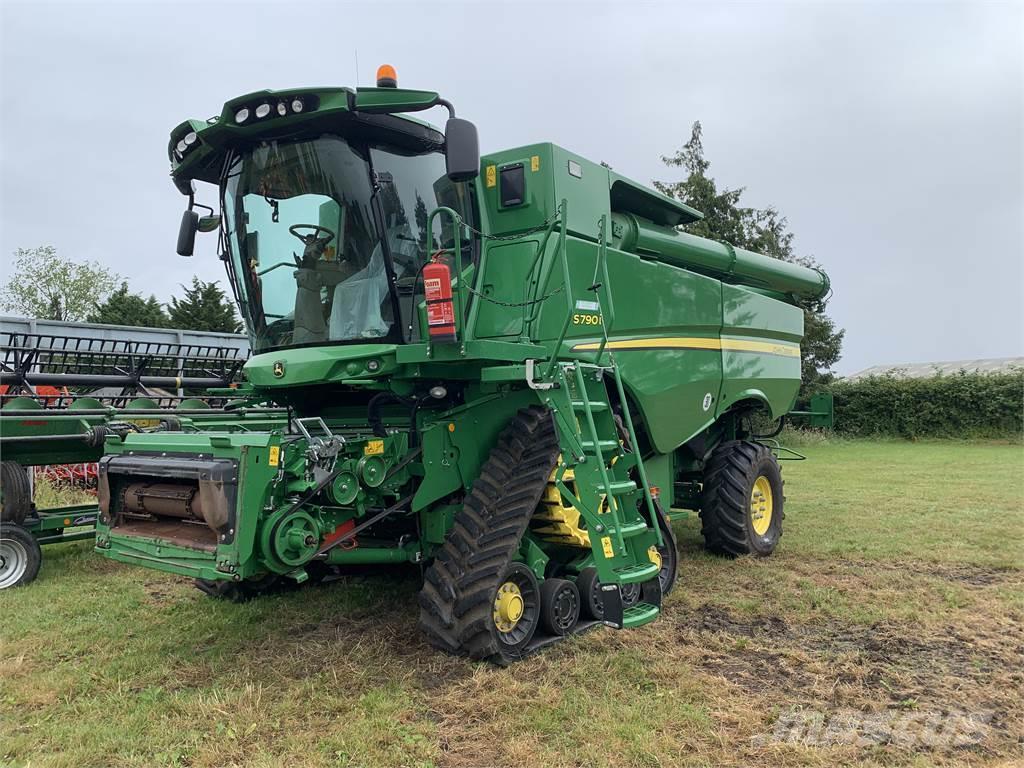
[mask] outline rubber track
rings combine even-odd
[[[558,456],[558,441],[551,412],[539,405],[521,409],[500,435],[433,562],[426,572],[423,586],[419,594],[420,628],[433,646],[446,652],[480,659],[509,660],[501,654],[491,628],[492,603],[499,579],[510,563],[545,488]]]
[[[731,556],[741,556],[752,552],[747,531],[747,517],[749,513],[750,490],[756,477],[756,468],[764,454],[772,455],[767,448],[759,444],[746,441],[729,441],[716,448],[709,462],[704,478],[700,515],[705,546],[711,551]]]

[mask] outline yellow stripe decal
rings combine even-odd
[[[660,337],[654,338],[610,340],[605,348],[611,350],[693,349],[714,350],[723,350],[735,352],[746,352],[793,357],[800,357],[800,345],[783,342],[752,341],[726,338],[680,337]],[[599,348],[600,342],[576,344],[571,351],[593,351]]]

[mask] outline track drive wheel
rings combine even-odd
[[[570,634],[579,620],[581,608],[581,597],[576,585],[572,582],[564,579],[554,578],[544,579],[541,585],[541,622],[547,634],[562,636]]]
[[[748,441],[730,441],[719,446],[712,455],[705,474],[700,513],[706,548],[714,552],[730,556],[750,555],[767,556],[773,552],[781,536],[784,511],[783,483],[777,458],[767,447]]]
[[[433,646],[449,653],[506,663],[522,658],[525,643],[519,635],[532,634],[535,627],[520,631],[519,622],[527,620],[529,602],[523,588],[531,586],[525,567],[512,561],[558,458],[558,443],[551,412],[539,405],[521,409],[502,432],[477,477],[444,542],[426,572],[419,598],[421,630]],[[509,626],[521,600],[523,612],[510,631]],[[510,581],[520,590],[520,597],[508,596]]]
[[[23,523],[31,508],[31,488],[27,472],[18,462],[9,460],[0,462],[0,520],[18,525]]]
[[[7,523],[0,523],[0,590],[28,584],[36,578],[41,564],[42,555],[39,543],[27,530],[18,525]]]

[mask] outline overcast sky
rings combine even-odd
[[[254,90],[312,85],[355,85],[358,48],[359,84],[370,85],[378,63],[394,64],[402,86],[438,90],[479,127],[483,151],[550,140],[644,182],[675,177],[659,160],[686,140],[693,120],[702,120],[711,172],[722,186],[745,186],[747,205],[774,205],[789,218],[799,254],[814,255],[829,272],[836,292],[829,311],[848,332],[839,371],[849,373],[874,364],[1024,355],[1024,158],[1022,144],[1024,17],[1021,4],[830,3],[788,4],[556,4],[421,4],[179,3],[55,4],[1,2],[0,259],[6,276],[12,250],[51,243],[63,256],[101,261],[129,279],[132,288],[165,300],[195,273],[208,280],[224,277],[209,235],[192,260],[175,256],[174,245],[183,199],[167,178],[166,136],[182,119],[218,114],[225,100]]]

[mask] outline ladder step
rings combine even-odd
[[[647,603],[642,602],[624,610],[622,624],[623,628],[635,628],[653,622],[658,616],[661,610],[657,606]]]
[[[609,487],[612,495],[623,495],[635,492],[637,490],[637,486],[635,482],[631,480],[625,480],[609,483]]]
[[[621,446],[617,440],[601,440],[596,443],[591,440],[581,440],[580,444],[585,453],[596,454],[596,446],[599,446],[602,452],[616,450]]]
[[[623,584],[643,583],[657,577],[660,570],[659,566],[651,562],[639,564],[614,569],[618,583]]]
[[[595,413],[606,411],[609,407],[608,403],[600,401],[590,401],[590,410]],[[586,402],[581,400],[573,400],[572,405],[573,409],[577,411],[586,411]]]

